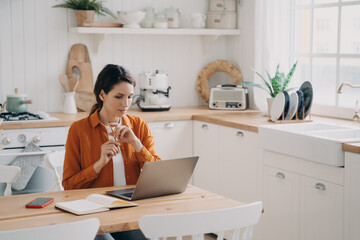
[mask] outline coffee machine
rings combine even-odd
[[[144,72],[140,73],[139,79],[140,83],[140,97],[137,103],[139,107],[142,111],[167,111],[171,108],[169,101],[169,92],[171,88],[169,85],[168,80],[167,74],[159,71],[160,70],[155,70],[155,72]]]

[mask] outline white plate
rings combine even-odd
[[[271,107],[270,113],[270,117],[272,121],[274,121],[278,120],[281,116],[283,112],[285,104],[285,97],[283,92],[279,92],[275,97]]]
[[[296,92],[292,92],[290,95],[290,102],[289,113],[286,119],[292,119],[295,115],[298,108],[298,100],[299,102],[298,94]]]

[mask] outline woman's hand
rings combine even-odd
[[[108,163],[110,159],[118,154],[119,154],[120,150],[119,149],[120,143],[113,140],[110,140],[101,145],[101,153],[100,158],[94,165],[94,169],[96,173],[99,173],[104,166]]]
[[[123,125],[113,124],[109,123],[111,127],[115,127],[114,134],[115,134],[114,138],[118,140],[116,141],[122,142],[129,143],[132,145],[136,152],[140,152],[143,146],[141,142],[136,136],[133,132],[131,128],[127,126]]]

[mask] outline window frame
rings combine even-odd
[[[296,0],[292,0],[290,11],[291,23],[290,50],[290,62],[293,62],[302,57],[307,57],[310,61],[310,82],[312,82],[313,72],[313,59],[319,57],[331,57],[336,59],[336,89],[338,89],[340,85],[340,65],[341,59],[345,59],[354,58],[360,59],[360,53],[348,54],[344,54],[340,53],[341,41],[341,31],[342,11],[342,7],[347,6],[360,5],[360,0],[356,0],[348,2],[342,2],[342,0],[338,0],[338,2],[334,3],[327,3],[315,4],[313,0],[311,0],[310,4],[295,5]],[[337,41],[336,53],[313,53],[314,21],[314,9],[325,8],[329,7],[337,7],[338,14]],[[308,53],[295,52],[295,35],[296,31],[295,24],[296,10],[300,10],[302,9],[308,9],[311,11],[310,32],[310,49]],[[339,95],[338,92],[335,96],[335,106],[329,106],[313,103],[312,110],[312,114],[314,114],[326,116],[339,118],[352,119],[354,112],[354,107],[350,108],[342,107],[339,106]],[[342,94],[346,94],[344,90]],[[353,104],[355,105],[355,101]]]

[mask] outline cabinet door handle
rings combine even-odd
[[[243,137],[244,135],[244,133],[240,131],[237,131],[236,136],[238,136]]]
[[[322,191],[326,190],[326,186],[322,183],[316,183],[315,188],[319,190],[324,190]]]
[[[175,124],[171,122],[169,123],[164,124],[165,127],[168,128],[174,128],[175,126]]]
[[[285,177],[285,175],[283,173],[279,172],[276,174],[276,177],[280,179],[284,179]]]
[[[208,129],[208,125],[207,124],[203,124],[201,127],[201,128],[206,129]]]

